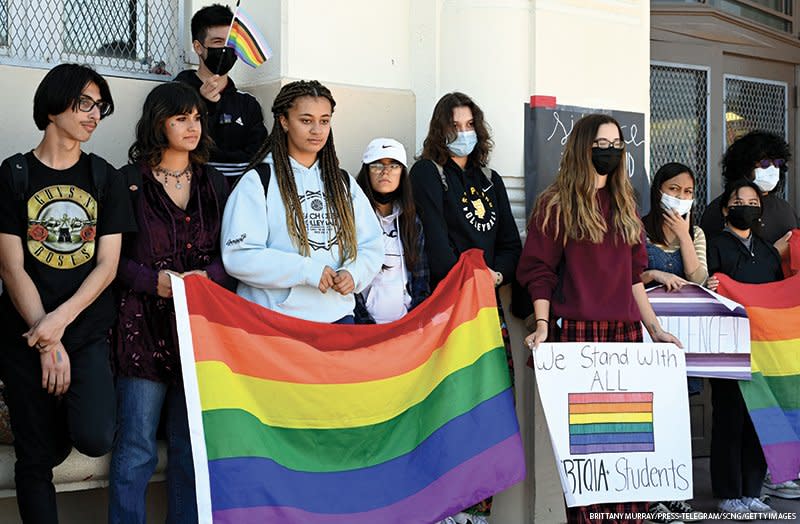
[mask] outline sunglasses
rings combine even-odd
[[[780,168],[786,164],[785,159],[770,159],[766,158],[757,162],[756,166],[764,169],[768,168],[770,165],[774,165],[775,167]]]

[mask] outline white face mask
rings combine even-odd
[[[693,204],[693,199],[680,199],[662,192],[661,203],[662,208],[668,211],[675,210],[682,216],[683,216],[690,212]]]
[[[780,177],[780,169],[773,165],[766,168],[756,168],[754,172],[755,176],[754,182],[762,191],[767,192],[772,191],[778,184]]]

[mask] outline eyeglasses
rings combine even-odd
[[[402,166],[397,163],[384,164],[380,163],[373,163],[368,165],[370,171],[374,173],[380,173],[384,171],[384,170],[393,171],[400,169]]]
[[[94,107],[98,108],[101,118],[109,115],[112,107],[110,103],[100,100],[96,101],[89,97],[84,95],[79,98],[78,103],[78,108],[80,111],[88,113],[92,111]]]
[[[623,149],[625,144],[623,140],[619,139],[613,140],[615,141],[610,141],[604,138],[601,138],[593,141],[593,146],[603,149],[607,149],[612,147],[619,150]]]
[[[756,167],[759,167],[765,169],[769,167],[770,165],[774,165],[775,167],[780,168],[786,164],[785,159],[778,158],[776,159],[771,159],[765,158],[756,163]]]

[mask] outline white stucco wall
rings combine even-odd
[[[41,139],[43,133],[37,129],[33,120],[33,94],[47,70],[0,65],[0,91],[5,94],[0,99],[0,156],[4,158],[16,152],[25,152],[35,147]],[[140,116],[142,105],[147,94],[158,82],[106,76],[115,104],[115,110],[112,115],[102,120],[90,140],[83,148],[86,152],[95,152],[116,166],[125,165],[127,158],[127,151],[133,141],[134,127]]]
[[[649,126],[649,2],[642,0],[269,0],[244,3],[266,36],[276,55],[268,64],[254,71],[239,63],[231,73],[239,85],[265,98],[260,101],[267,111],[280,84],[293,80],[314,78],[330,85],[340,103],[333,124],[342,164],[352,172],[367,141],[377,135],[397,136],[414,155],[420,151],[434,104],[445,92],[460,90],[472,96],[484,111],[496,144],[490,164],[505,177],[513,200],[522,198],[524,105],[532,94],[557,96],[557,103],[641,112]],[[545,424],[534,398],[532,372],[524,366],[526,355],[520,344],[525,328],[515,319],[510,326],[516,355],[518,411],[529,454],[529,481],[496,497],[494,524],[517,524],[525,522],[559,522],[564,512]],[[33,148],[40,136],[31,119],[33,92],[45,71],[0,65],[0,87],[6,95],[0,99],[0,155]],[[101,125],[87,146],[118,165],[124,162],[143,100],[153,82],[109,77],[118,110]],[[212,0],[187,0],[185,52],[193,61],[188,25],[192,12]],[[522,224],[525,211],[515,208]]]

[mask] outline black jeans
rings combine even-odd
[[[67,347],[71,368],[71,386],[60,399],[52,395],[41,387],[42,374],[39,353],[35,348],[29,348],[22,338],[19,342],[11,340],[0,352],[0,374],[5,385],[5,396],[9,410],[16,454],[15,477],[18,504],[20,515],[25,523],[58,523],[55,491],[52,481],[52,469],[66,458],[73,446],[83,454],[95,457],[103,455],[110,451],[114,434],[116,407],[113,381],[109,358],[109,346],[103,338],[78,347]]]
[[[767,469],[766,463],[759,440],[748,412],[737,381],[724,379],[710,379],[712,394],[712,435],[710,468],[713,496],[722,499],[749,497],[758,498]]]

